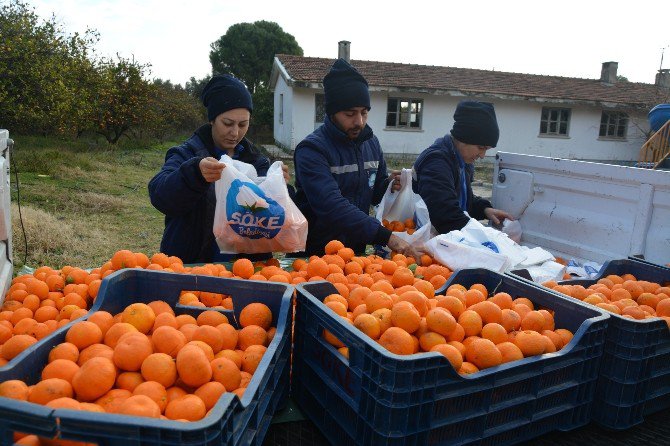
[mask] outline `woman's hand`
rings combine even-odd
[[[200,172],[205,180],[210,183],[219,180],[221,177],[222,172],[225,167],[225,164],[220,162],[216,159],[212,157],[207,157],[202,159],[199,163]]]
[[[289,184],[291,179],[291,176],[289,170],[288,165],[282,162],[282,164],[283,176],[286,184]]]
[[[388,178],[390,179],[392,185],[391,192],[393,193],[399,191],[401,188],[401,183],[400,179],[401,175],[401,171],[399,170],[392,170],[391,173]]]

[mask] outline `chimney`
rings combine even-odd
[[[601,76],[600,80],[605,83],[612,84],[616,83],[617,79],[617,74],[618,62],[603,62],[602,65]]]
[[[341,58],[348,62],[350,62],[350,42],[348,41],[343,40],[338,42],[338,58]]]
[[[658,86],[666,88],[670,88],[670,69],[659,69],[658,73],[656,75],[655,81],[655,85]]]

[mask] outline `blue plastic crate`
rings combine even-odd
[[[530,439],[553,430],[570,430],[588,423],[595,390],[608,315],[601,311],[546,292],[524,281],[483,269],[459,270],[451,276],[448,283],[459,283],[468,287],[475,283],[483,283],[489,291],[506,292],[515,297],[525,296],[537,305],[555,311],[556,326],[567,328],[575,333],[573,340],[561,351],[506,364],[466,376],[459,375],[442,355],[435,353],[422,353],[406,356],[395,355],[350,325],[345,323],[320,301],[336,290],[327,282],[302,283],[297,286],[297,294],[292,395],[304,414],[310,418],[332,444],[385,445],[441,444],[448,445],[479,444],[511,444]],[[325,328],[349,347],[349,361],[321,337]]]
[[[10,443],[14,431],[33,433],[48,437],[58,435],[66,439],[94,442],[100,445],[261,445],[275,410],[285,404],[288,397],[290,359],[293,287],[285,284],[242,280],[135,269],[124,269],[110,275],[102,283],[97,299],[89,314],[102,309],[115,315],[133,302],[149,303],[154,300],[163,300],[171,304],[176,313],[196,315],[211,308],[183,306],[177,303],[182,290],[208,291],[231,295],[235,310],[222,310],[232,324],[239,328],[237,321],[242,308],[252,302],[265,302],[272,311],[276,333],[241,400],[232,393],[224,393],[205,419],[187,423],[177,421],[59,409],[55,410],[36,404],[0,398],[0,427],[2,444]],[[23,358],[0,371],[0,381],[19,379],[32,383],[37,382],[52,347],[64,341],[66,332],[74,322],[57,330],[54,335],[30,347]]]
[[[612,313],[606,332],[604,351],[593,411],[593,419],[600,424],[611,429],[625,429],[643,422],[645,416],[670,407],[670,331],[665,321],[660,319],[631,320]],[[637,259],[610,260],[604,264],[596,278],[588,280],[582,279],[558,282],[564,284],[579,284],[587,287],[610,274],[622,275],[627,273],[632,274],[639,280],[653,281],[661,284],[670,283],[670,268]]]

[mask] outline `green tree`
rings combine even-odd
[[[186,82],[185,87],[186,92],[194,98],[200,102],[200,97],[204,87],[211,78],[211,76],[207,76],[201,79],[196,79],[195,77],[191,77],[189,81]]]
[[[96,100],[94,123],[96,132],[104,136],[109,143],[114,144],[131,129],[139,129],[150,121],[150,110],[148,106],[152,96],[152,88],[144,78],[150,65],[123,58],[117,55],[117,60],[103,60],[100,65],[100,75],[102,79]]]
[[[14,0],[0,7],[0,94],[0,123],[20,133],[61,134],[74,134],[81,130],[90,115],[90,98],[94,95],[89,88],[94,72],[91,56],[98,37],[96,31],[88,30],[82,35],[78,34],[68,35],[58,24],[53,16],[45,22],[26,4]]]
[[[177,132],[191,131],[206,120],[203,106],[180,85],[174,85],[170,82],[156,79],[150,84],[151,92],[148,107],[147,120],[143,130],[147,132],[150,137],[159,139],[161,141],[172,136]]]
[[[292,35],[287,33],[275,22],[263,21],[257,21],[253,23],[241,23],[231,26],[224,35],[211,44],[210,59],[213,73],[231,74],[242,80],[253,94],[260,85],[267,85],[269,79],[275,54],[303,55],[303,51]]]

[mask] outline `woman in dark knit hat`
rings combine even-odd
[[[213,228],[216,200],[214,182],[219,179],[225,166],[218,161],[223,154],[254,166],[258,176],[265,176],[271,162],[245,136],[248,130],[253,109],[252,98],[246,86],[239,80],[229,75],[214,75],[204,88],[200,99],[206,108],[209,122],[203,125],[184,143],[168,150],[164,165],[149,183],[149,194],[152,205],[165,215],[165,228],[160,248],[163,253],[180,257],[186,263],[204,263],[233,260],[234,256],[221,254],[216,243]],[[269,258],[272,253],[240,256],[256,260]],[[288,183],[288,170],[284,165],[284,176]]]
[[[505,211],[493,208],[489,201],[474,195],[471,186],[474,173],[473,161],[485,156],[487,150],[496,146],[499,136],[499,130],[493,105],[485,102],[463,101],[457,106],[454,116],[455,121],[450,134],[438,139],[418,156],[413,167],[414,173],[413,188],[423,199],[427,207],[431,223],[440,234],[463,228],[469,221],[469,216],[478,220],[488,219],[495,225],[499,225],[505,219],[514,220],[512,216]]]

